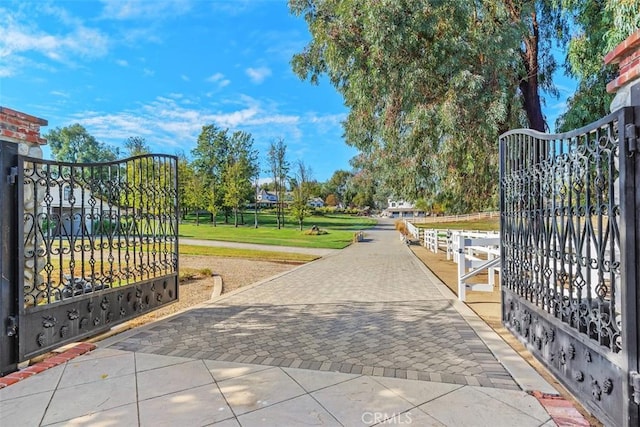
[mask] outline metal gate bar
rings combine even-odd
[[[25,201],[18,206],[20,246],[19,245],[18,277],[23,278],[23,287],[19,293],[19,359],[26,360],[68,342],[92,335],[178,299],[178,238],[177,157],[161,155],[145,155],[108,163],[84,164],[57,162],[18,156],[18,199]]]
[[[629,368],[637,365],[637,282],[638,246],[636,232],[638,203],[635,165],[637,156],[629,135],[635,130],[634,109],[628,106],[586,127],[569,133],[554,135],[527,130],[510,131],[500,137],[502,296],[503,322],[558,378],[585,406],[608,425],[637,425],[637,404],[633,402]]]
[[[17,160],[17,145],[12,142],[0,141],[0,169],[2,173],[0,179],[0,230],[1,234],[0,257],[0,313],[3,320],[0,331],[0,376],[15,371],[17,367],[17,355],[18,351],[17,342],[17,288],[15,284],[17,280],[17,254],[15,249],[18,243],[15,206],[17,206],[17,193],[13,184],[7,179]]]

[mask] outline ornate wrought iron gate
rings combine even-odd
[[[640,255],[640,154],[637,150],[640,119],[640,107],[626,107],[586,127],[569,133],[554,135],[525,130],[508,132],[500,137],[500,164],[502,263],[502,316],[505,326],[520,339],[591,412],[608,425],[635,426],[639,423],[640,381],[638,374],[638,322]]]
[[[104,331],[115,325],[177,300],[178,296],[178,242],[177,157],[161,155],[145,155],[108,163],[81,164],[55,162],[20,156],[9,177],[17,202],[14,215],[16,235],[14,239],[17,256],[11,259],[16,264],[16,274],[11,283],[16,303],[5,319],[6,336],[18,338],[14,359],[0,366],[1,371],[11,370],[17,362],[28,359],[64,344]]]

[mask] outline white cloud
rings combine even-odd
[[[188,81],[186,82],[190,81],[190,78],[186,75],[183,74],[180,76],[183,81]]]
[[[249,77],[253,83],[260,84],[268,77],[272,74],[271,70],[267,67],[251,68],[252,67],[245,69],[245,72]]]
[[[123,59],[119,59],[115,61],[116,64],[122,67],[128,67],[129,64],[128,61],[127,61]]]
[[[104,18],[116,20],[134,20],[138,19],[155,20],[183,15],[191,10],[192,5],[190,0],[161,0],[151,1],[129,0],[103,0],[104,8],[102,14]]]
[[[265,108],[262,102],[247,96],[241,96],[226,104],[225,110],[211,110],[203,107],[197,102],[183,102],[189,99],[183,95],[174,93],[166,96],[161,96],[150,102],[142,105],[138,108],[112,113],[85,111],[74,115],[72,120],[85,126],[90,133],[100,140],[115,145],[120,145],[128,137],[134,135],[145,136],[153,150],[163,152],[180,149],[189,150],[194,146],[203,125],[212,124],[232,130],[243,130],[251,133],[258,143],[265,143],[273,138],[285,135],[289,138],[298,138],[302,135],[299,128],[300,118],[294,115],[280,114],[271,107]]]
[[[143,71],[144,76],[149,77],[153,77],[155,75],[155,71],[151,69],[147,68],[144,68]]]
[[[62,9],[48,6],[31,11],[35,14],[42,13],[63,24],[56,27],[56,33],[49,33],[33,24],[32,19],[18,11],[0,8],[0,16],[4,16],[0,23],[0,58],[2,63],[25,63],[31,61],[27,59],[27,55],[35,53],[51,60],[73,66],[76,58],[97,58],[105,56],[109,52],[110,41],[108,36],[97,29],[87,27],[81,20],[70,16]],[[1,72],[5,75],[12,75],[19,71],[19,67],[15,66],[11,68],[4,66]]]
[[[223,74],[218,72],[212,75],[205,80],[208,82],[217,82],[224,78],[224,76]]]
[[[67,92],[54,90],[55,91],[52,91],[48,92],[52,95],[65,98],[69,98],[70,96],[71,95]]]
[[[224,74],[218,72],[205,79],[207,82],[216,83],[219,88],[222,88],[227,86],[232,82],[228,79],[225,79],[225,78]]]

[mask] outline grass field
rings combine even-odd
[[[500,222],[499,218],[485,218],[481,219],[477,219],[465,221],[460,221],[436,223],[420,224],[414,224],[417,228],[434,229],[466,230],[489,231],[494,231],[499,232],[500,228]]]
[[[341,249],[345,247],[353,241],[354,232],[371,227],[376,221],[370,218],[337,214],[307,217],[304,222],[304,229],[302,233],[292,218],[286,218],[284,228],[278,229],[276,223],[274,215],[261,213],[258,220],[259,224],[258,228],[254,228],[254,218],[253,213],[245,213],[245,224],[237,227],[219,222],[215,227],[209,222],[200,221],[200,225],[196,225],[193,217],[189,217],[179,225],[179,237],[209,240],[216,240],[282,246],[295,246],[299,247]],[[326,234],[312,235],[305,233],[314,225]]]
[[[180,255],[186,255],[209,256],[251,259],[276,262],[299,263],[303,263],[315,260],[319,257],[314,255],[285,252],[267,251],[230,248],[205,246],[185,245],[180,244],[179,249]]]

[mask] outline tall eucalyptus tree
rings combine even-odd
[[[346,142],[362,151],[357,161],[361,168],[374,169],[384,185],[379,186],[399,197],[414,199],[439,197],[453,211],[484,208],[496,204],[497,182],[497,135],[511,127],[524,125],[543,131],[545,126],[541,110],[540,90],[554,90],[549,77],[556,65],[550,53],[550,36],[564,30],[564,22],[554,0],[453,1],[431,0],[289,0],[291,12],[306,19],[312,38],[310,43],[292,59],[292,67],[300,77],[316,83],[325,75],[342,95],[350,111],[344,125]]]

